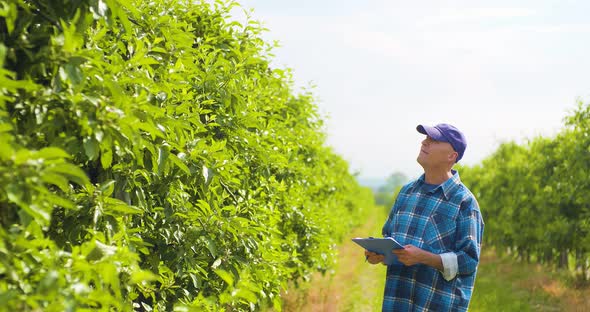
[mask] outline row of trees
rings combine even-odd
[[[574,112],[566,118],[564,129],[553,138],[537,137],[526,144],[504,143],[490,156],[477,166],[461,168],[462,178],[478,199],[486,225],[484,239],[487,246],[495,246],[497,250],[514,252],[523,260],[540,262],[563,268],[575,269],[581,279],[588,279],[590,239],[590,107],[580,102]]]
[[[280,311],[279,293],[287,281],[305,278],[313,271],[324,271],[334,263],[334,244],[357,223],[361,222],[373,200],[370,190],[361,188],[349,173],[347,164],[324,144],[323,126],[311,93],[295,94],[289,71],[269,67],[269,45],[260,39],[261,26],[250,21],[243,25],[229,20],[229,12],[236,3],[156,0],[43,1],[27,0],[2,0],[0,6],[0,303],[9,310],[67,311],[80,309],[103,310],[250,310],[269,305]]]

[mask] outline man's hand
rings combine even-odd
[[[407,266],[414,265],[420,263],[427,265],[436,269],[443,272],[443,268],[442,261],[440,255],[434,254],[424,250],[412,245],[407,245],[402,249],[394,249],[393,252],[397,257],[400,262]]]
[[[411,245],[407,245],[402,249],[394,249],[393,252],[397,257],[400,262],[407,266],[410,266],[416,264],[421,263],[423,258],[423,250],[415,246]]]
[[[365,255],[367,260],[370,264],[374,264],[381,263],[384,261],[385,257],[386,256],[382,255],[365,250]]]

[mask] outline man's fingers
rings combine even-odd
[[[365,254],[367,258],[368,259],[366,260],[372,264],[378,263],[383,261],[385,257],[384,255],[379,254],[367,251],[365,251]]]
[[[382,255],[374,254],[373,256],[369,256],[368,261],[369,263],[374,264],[380,263],[383,262],[384,258],[384,256]]]

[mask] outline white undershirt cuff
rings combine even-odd
[[[458,270],[458,266],[457,255],[452,252],[448,252],[450,253],[446,253],[440,254],[441,259],[442,261],[444,271],[440,273],[442,273],[445,280],[449,281],[453,279],[457,274]]]

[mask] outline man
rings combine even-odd
[[[399,193],[382,230],[384,236],[391,236],[404,245],[404,249],[393,250],[398,259],[394,264],[388,265],[382,310],[387,311],[466,311],[472,295],[480,253],[484,224],[477,202],[474,196],[460,180],[458,172],[451,168],[462,158],[466,148],[466,137],[454,126],[447,124],[439,124],[433,127],[422,125],[417,125],[417,131],[425,135],[417,160],[424,170],[424,174],[418,179],[403,186]],[[366,258],[371,264],[382,263],[384,256],[365,251]]]

